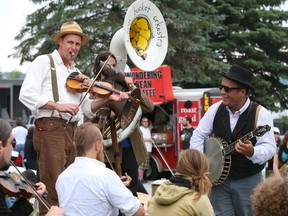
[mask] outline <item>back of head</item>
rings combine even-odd
[[[81,124],[76,130],[74,137],[75,146],[77,151],[77,155],[80,156],[85,156],[86,152],[91,149],[93,145],[96,141],[101,140],[102,142],[102,135],[96,124],[94,124],[89,122],[87,123]]]
[[[179,160],[176,169],[177,172],[183,175],[187,176],[192,179],[191,180],[192,189],[193,189],[198,192],[196,199],[200,198],[201,195],[209,193],[212,186],[212,185],[208,177],[208,161],[205,155],[201,152],[195,149],[188,149],[181,152]]]
[[[286,215],[288,211],[288,177],[284,178],[275,176],[271,176],[259,184],[256,188],[252,197],[254,202],[253,209],[254,216],[279,216]]]
[[[12,131],[12,128],[8,121],[0,118],[0,141],[5,141],[9,139],[7,138],[9,138]]]
[[[18,119],[16,121],[16,126],[21,126],[27,129],[26,125],[24,124],[22,120]]]
[[[28,134],[32,134],[33,135],[35,128],[35,126],[32,126],[28,128]]]

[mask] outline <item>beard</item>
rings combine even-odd
[[[9,169],[10,165],[11,164],[5,161],[1,161],[0,164],[0,171],[5,171]]]

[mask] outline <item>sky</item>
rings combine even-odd
[[[18,70],[22,72],[26,72],[29,63],[25,63],[25,64],[21,66],[19,65],[20,59],[8,58],[8,55],[12,54],[15,52],[13,48],[20,42],[14,41],[14,37],[19,34],[21,28],[25,25],[26,21],[26,16],[38,9],[42,5],[36,5],[28,0],[0,0],[0,24],[1,28],[0,39],[0,72],[9,72],[13,70]]]
[[[9,58],[8,59],[8,55],[12,54],[15,52],[13,48],[20,42],[14,41],[14,37],[18,35],[21,29],[26,23],[26,16],[30,14],[42,6],[40,5],[34,5],[31,1],[27,0],[0,0],[0,24],[1,28],[0,39],[0,71],[5,72],[9,72],[14,70],[18,70],[25,73],[30,63],[25,63],[21,66],[19,65],[20,61],[19,59]],[[282,8],[288,10],[288,0],[285,7]]]

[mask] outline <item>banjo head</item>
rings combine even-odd
[[[225,159],[222,153],[223,143],[225,142],[219,138],[209,138],[205,141],[204,146],[204,152],[208,160],[209,168],[209,178],[213,185],[218,181],[221,176],[223,172],[223,162]]]

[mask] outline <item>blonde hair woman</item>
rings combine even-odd
[[[176,170],[176,174],[161,184],[157,189],[154,195],[148,202],[147,216],[154,216],[158,215],[173,216],[178,215],[185,216],[192,216],[203,215],[208,216],[215,215],[212,206],[208,197],[212,185],[208,177],[208,161],[203,153],[194,149],[189,149],[181,152],[180,158]]]

